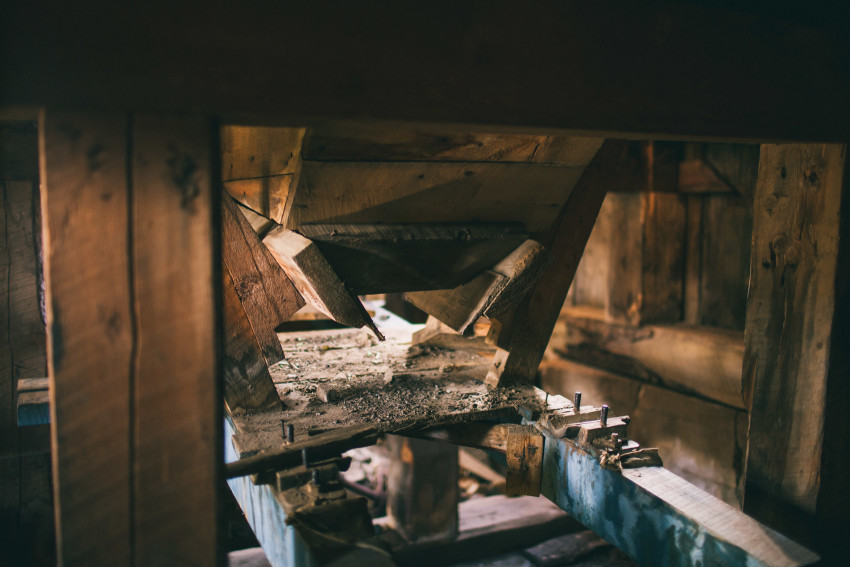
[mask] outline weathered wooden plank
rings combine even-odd
[[[48,365],[53,401],[51,409],[55,501],[57,506],[58,556],[63,565],[81,565],[132,562],[132,452],[130,444],[133,420],[132,401],[134,380],[135,340],[130,248],[130,209],[127,164],[129,131],[125,115],[49,114],[42,120],[40,132],[46,292],[49,332]],[[81,290],[89,300],[81,302]]]
[[[743,330],[746,316],[746,302],[750,271],[750,254],[753,220],[753,210],[752,201],[742,196],[710,195],[703,199],[701,221],[702,233],[701,250],[698,262],[702,263],[699,292],[698,324],[732,329]]]
[[[645,446],[658,448],[667,469],[709,493],[740,509],[739,484],[742,480],[742,473],[748,417],[746,412],[657,386],[638,381],[612,371],[567,360],[546,359],[541,366],[541,389],[570,397],[577,391],[582,391],[582,399],[597,404],[607,404],[616,415],[629,415],[632,419],[629,425],[629,436]]]
[[[235,199],[256,212],[280,223],[289,191],[297,181],[301,159],[301,148],[305,128],[279,128],[236,126],[223,126],[221,132],[222,179],[227,190]]]
[[[743,333],[703,326],[651,325],[637,328],[610,323],[601,310],[589,308],[567,308],[562,311],[550,344],[555,351],[570,359],[616,372],[642,381],[701,396],[734,407],[746,409],[741,392],[741,373],[744,349]]]
[[[406,544],[398,548],[394,547],[392,553],[398,564],[412,567],[455,563],[459,561],[469,561],[480,559],[483,550],[495,554],[522,548],[562,534],[577,531],[583,527],[556,506],[544,498],[525,496],[509,498],[500,494],[484,498],[476,498],[462,502],[459,506],[459,534],[455,541],[418,544]]]
[[[223,194],[221,215],[222,245],[222,256],[232,281],[232,286],[236,293],[253,332],[261,348],[262,356],[267,366],[279,361],[284,357],[275,329],[278,325],[287,320],[304,305],[304,301],[268,249],[264,246],[244,215],[240,213],[235,202]]]
[[[660,566],[673,565],[741,564],[771,566],[809,565],[818,562],[818,556],[732,507],[713,497],[661,467],[647,467],[617,471],[603,469],[595,458],[564,440],[551,438],[546,439],[543,472],[542,494],[557,504],[587,527],[634,558],[639,564]]]
[[[359,300],[347,289],[314,243],[299,234],[281,227],[277,227],[270,231],[263,241],[303,298],[310,304],[341,324],[357,328],[368,326],[377,336],[383,337]]]
[[[409,541],[416,542],[447,540],[455,538],[458,533],[458,504],[459,498],[458,475],[458,447],[426,440],[392,436],[387,436],[390,453],[390,467],[387,479],[387,512],[392,526]]]
[[[515,305],[535,282],[544,269],[548,266],[551,256],[539,242],[527,240],[490,269],[484,271],[470,281],[453,289],[408,293],[407,298],[414,305],[445,323],[455,330],[464,335],[472,334],[475,323],[482,316],[497,317]]]
[[[132,451],[134,560],[138,565],[160,562],[217,565],[223,563],[222,542],[219,533],[217,491],[222,478],[221,390],[217,330],[219,308],[215,286],[221,266],[214,222],[220,193],[213,158],[218,149],[217,134],[211,121],[202,117],[166,117],[151,115],[132,118],[132,222],[130,247],[133,263],[130,284],[136,309],[133,316],[132,407],[134,434]],[[178,529],[190,525],[193,530]]]
[[[568,165],[584,165],[590,161],[598,148],[598,143],[593,139],[574,137],[487,133],[462,133],[424,124],[414,128],[365,123],[361,124],[332,124],[311,128],[304,140],[303,157],[308,160],[323,161],[361,160],[380,161],[437,161],[526,163]]]
[[[506,452],[507,470],[505,492],[507,496],[527,495],[536,496],[540,495],[542,468],[544,453],[544,437],[534,427],[526,426],[518,430],[509,431],[506,444]]]
[[[490,222],[522,222],[529,232],[547,231],[551,226],[570,191],[583,170],[583,166],[540,166],[535,164],[463,162],[450,163],[424,162],[320,162],[304,160],[298,185],[285,211],[283,225],[291,230],[312,223],[368,224],[373,223],[461,223],[473,221]]]
[[[615,321],[635,325],[654,322],[675,322],[680,320],[682,309],[685,221],[685,204],[682,198],[673,194],[653,193],[612,194],[611,218],[610,225],[612,230],[609,260],[611,264],[609,271],[607,313]]]
[[[515,383],[531,383],[546,347],[580,259],[605,195],[610,165],[618,160],[624,148],[623,142],[606,141],[593,160],[585,169],[561,211],[556,227],[546,240],[541,241],[553,254],[553,263],[542,275],[526,296],[511,313],[496,325],[497,343],[500,349],[495,355],[494,364],[487,376],[488,382],[503,385]]]
[[[744,361],[744,393],[751,406],[744,509],[763,521],[804,541],[817,541],[825,551],[832,548],[823,535],[847,525],[847,517],[834,511],[850,498],[845,481],[836,472],[847,456],[826,456],[825,448],[833,436],[845,437],[846,417],[836,417],[836,424],[827,428],[826,416],[847,410],[847,401],[834,392],[846,392],[847,372],[834,353],[847,349],[845,327],[847,279],[845,237],[847,233],[846,203],[848,180],[845,145],[763,145],[756,191]],[[825,491],[830,494],[829,500],[821,499]],[[824,462],[835,468],[821,469]],[[839,523],[831,527],[828,518]]]
[[[314,243],[339,277],[353,293],[359,294],[444,289],[460,285],[470,280],[483,270],[493,267],[526,239],[528,235],[521,223],[436,224],[432,223],[396,224],[381,223],[377,224],[326,224],[304,225],[297,229],[299,233]]]
[[[1,19],[9,31],[3,37],[2,104],[191,110],[265,118],[274,114],[281,124],[302,125],[316,119],[359,119],[508,125],[528,130],[548,127],[580,130],[759,139],[843,140],[850,126],[846,39],[847,10],[831,2],[806,7],[765,4],[744,8],[726,3],[667,3],[622,6],[613,17],[607,4],[551,0],[516,10],[514,6],[478,1],[456,3],[436,11],[429,5],[342,6],[331,13],[321,5],[277,5],[258,12],[224,5],[205,10],[201,21],[195,7],[147,5],[131,12],[120,6],[98,6],[99,18],[91,18],[93,6],[85,1],[68,10],[66,3],[4,3]],[[806,82],[787,69],[808,69]],[[283,35],[279,23],[292,22]],[[203,33],[185,34],[186,29],[203,29]]]
[[[223,319],[224,323],[223,392],[227,411],[232,415],[247,411],[253,412],[281,408],[281,403],[270,374],[263,350],[251,325],[242,303],[237,294],[227,263],[223,264]],[[272,328],[272,333],[279,347],[280,343]],[[283,352],[280,348],[280,357],[283,358]]]

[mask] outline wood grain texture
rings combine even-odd
[[[532,240],[527,240],[490,269],[484,271],[468,282],[453,289],[408,293],[406,298],[415,306],[432,315],[458,332],[464,335],[471,335],[475,324],[481,316],[496,317],[515,305],[520,300],[548,265],[552,257],[541,244]]]
[[[458,447],[421,439],[388,436],[387,441],[390,451],[390,467],[387,480],[387,513],[394,528],[410,542],[436,541],[452,539],[458,535],[458,502],[459,498],[458,475]]]
[[[576,270],[583,250],[594,224],[606,192],[611,165],[620,158],[625,147],[623,143],[609,140],[604,143],[595,157],[585,169],[564,206],[554,229],[541,243],[549,248],[553,256],[553,262],[514,310],[499,324],[497,342],[500,349],[496,354],[493,366],[487,377],[488,382],[502,386],[514,383],[532,383]]]
[[[284,208],[290,190],[297,181],[301,160],[301,146],[305,132],[304,128],[283,128],[236,126],[225,126],[221,128],[222,179],[227,190],[235,199],[258,213],[281,223]]]
[[[628,430],[630,437],[646,447],[657,447],[667,469],[729,504],[740,508],[738,485],[741,481],[748,420],[747,412],[635,380],[619,373],[559,358],[545,360],[541,367],[541,387],[551,393],[571,397],[576,390],[581,391],[587,403],[597,405],[608,404],[613,415],[628,415],[632,417]]]
[[[214,271],[219,253],[212,220],[218,206],[211,161],[215,147],[212,126],[206,120],[97,114],[47,114],[41,122],[43,201],[48,292],[49,372],[52,400],[54,481],[60,561],[65,565],[115,563],[159,564],[181,562],[216,565],[219,560],[216,491],[221,469],[220,399],[216,330],[217,312]],[[175,526],[193,525],[191,536],[176,530]]]
[[[224,356],[223,360],[224,396],[227,411],[232,415],[247,411],[280,409],[281,403],[269,373],[264,351],[258,340],[242,302],[238,296],[227,262],[223,264],[223,282]],[[272,328],[272,335],[280,347],[280,343]],[[283,352],[280,348],[280,357],[283,358]]]
[[[506,452],[507,470],[505,492],[506,496],[514,496],[523,495],[536,496],[540,495],[543,459],[544,437],[533,427],[527,426],[519,431],[515,430],[508,433],[506,444]]]
[[[217,498],[223,463],[221,398],[217,328],[219,309],[215,282],[220,269],[216,219],[219,195],[214,157],[218,148],[216,131],[208,119],[141,115],[132,119],[132,230],[133,280],[135,340],[132,414],[134,418],[133,487],[135,494],[133,510],[134,559],[137,564],[178,563],[218,565],[222,559]],[[174,528],[191,524],[190,532]]]
[[[419,223],[407,224],[377,223],[373,224],[320,224],[302,225],[297,232],[313,242],[339,277],[353,293],[362,294],[445,289],[466,283],[484,270],[492,267],[508,255],[529,236],[521,223],[480,223],[458,224]]]
[[[635,325],[656,322],[676,322],[680,320],[682,311],[685,228],[685,202],[678,194],[654,193],[612,194],[612,206],[608,209],[612,217],[610,225],[612,231],[609,257],[607,314],[613,321]]]
[[[356,328],[367,326],[381,339],[381,334],[357,297],[347,289],[323,256],[316,245],[306,238],[294,232],[279,226],[269,232],[263,241],[303,298],[311,305],[339,323]]]
[[[376,161],[430,161],[497,162],[573,165],[586,165],[598,149],[598,141],[591,138],[489,133],[462,133],[424,124],[414,128],[365,123],[361,124],[331,124],[309,129],[304,141],[303,159],[319,161],[361,160]]]
[[[49,335],[48,364],[52,399],[51,410],[54,482],[60,562],[65,565],[85,565],[114,562],[129,564],[133,555],[132,528],[132,395],[135,335],[132,310],[130,239],[127,162],[128,125],[125,115],[102,115],[48,114],[41,124],[41,171]]]
[[[222,198],[221,221],[223,260],[232,279],[232,285],[248,319],[250,326],[261,348],[262,355],[267,367],[285,357],[274,329],[280,324],[287,320],[304,305],[304,301],[268,249],[262,242],[234,201],[225,194]]]
[[[358,119],[501,125],[546,133],[545,128],[735,138],[761,140],[843,140],[850,129],[848,55],[845,48],[847,12],[833,3],[811,6],[763,4],[745,9],[732,4],[660,2],[651,6],[621,5],[613,16],[609,4],[550,0],[521,9],[479,0],[442,7],[381,3],[368,7],[342,5],[329,12],[323,5],[274,5],[265,10],[245,10],[222,4],[200,12],[193,6],[146,5],[130,12],[122,6],[97,6],[99,18],[91,18],[93,4],[82,2],[70,7],[56,0],[45,4],[5,3],[0,19],[8,24],[1,51],[8,54],[1,67],[2,104],[121,108],[228,113],[242,121],[303,125],[321,119]],[[808,69],[806,81],[786,69]],[[281,22],[290,22],[284,35],[280,31]]]
[[[602,310],[590,308],[565,308],[561,313],[549,346],[557,353],[572,360],[622,374],[641,381],[659,385],[688,394],[699,396],[736,408],[746,409],[741,392],[741,370],[743,361],[744,345],[742,332],[702,326],[666,325],[649,325],[638,328],[608,322]]]
[[[848,345],[836,342],[835,329],[847,324],[833,317],[845,298],[836,294],[847,290],[836,286],[839,266],[848,259],[839,257],[839,236],[847,219],[841,217],[842,203],[847,194],[846,149],[844,145],[763,145],[755,196],[750,292],[747,305],[743,393],[751,406],[744,509],[759,519],[803,541],[812,541],[817,524],[810,519],[819,517],[819,492],[830,489],[839,501],[847,502],[846,483],[833,476],[830,480],[844,486],[829,486],[821,476],[824,439],[843,434],[840,428],[825,429],[825,416],[847,405],[845,401],[827,397],[828,387],[840,389],[847,379],[845,368],[829,366],[834,349],[845,350]]]
[[[303,224],[318,223],[362,224],[378,223],[461,223],[473,221],[492,222],[522,222],[530,233],[549,230],[584,166],[542,166],[533,164],[464,162],[449,163],[427,162],[320,162],[305,160],[298,185],[284,214],[283,226],[294,230]]]

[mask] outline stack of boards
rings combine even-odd
[[[356,295],[405,291],[410,302],[462,334],[470,334],[477,318],[504,315],[521,299],[550,261],[550,254],[540,242],[553,229],[576,182],[601,145],[603,139],[505,134],[473,134],[426,129],[406,129],[358,125],[334,125],[313,129],[226,126],[222,133],[224,187],[305,301],[343,325],[369,328],[380,334]]]

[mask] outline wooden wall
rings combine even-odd
[[[541,368],[542,386],[567,397],[580,390],[588,403],[608,403],[614,413],[632,415],[631,435],[645,446],[658,446],[667,467],[729,503],[739,505],[746,448],[747,410],[741,391],[741,383],[754,195],[760,146],[737,144],[642,144],[634,144],[633,160],[606,197]]]
[[[0,550],[0,565],[51,565],[55,563],[53,500],[51,490],[49,428],[45,425],[18,427],[16,402],[18,379],[46,377],[46,337],[43,307],[43,283],[41,258],[37,126],[31,122],[0,122]]]

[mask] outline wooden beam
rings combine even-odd
[[[503,385],[532,382],[568,291],[586,243],[604,198],[612,165],[618,161],[624,149],[624,143],[609,140],[605,142],[590,164],[586,167],[565,204],[553,229],[541,242],[552,251],[553,262],[515,309],[495,325],[496,341],[500,349],[495,355],[494,364],[487,376],[488,383]]]
[[[550,344],[556,352],[569,359],[682,392],[704,397],[732,407],[746,409],[741,392],[741,373],[744,349],[743,332],[703,326],[655,325],[632,327],[609,322],[601,309],[572,307],[564,309],[560,316]]]
[[[850,493],[842,472],[847,466],[846,440],[848,396],[847,336],[848,194],[850,180],[845,145],[806,145],[764,145],[762,149],[756,193],[744,361],[744,394],[751,407],[744,504],[747,513],[805,542],[814,542],[825,552],[836,549],[835,542],[827,538],[848,527],[848,515],[838,511],[850,503]]]
[[[639,564],[657,566],[740,565],[779,566],[811,565],[818,561],[817,555],[708,494],[662,467],[646,467],[616,471],[603,469],[595,457],[576,447],[566,440],[547,437],[543,467],[542,494],[557,504],[584,525],[625,552]]]
[[[60,563],[67,565],[113,563],[146,564],[163,560],[213,565],[221,564],[216,490],[221,479],[222,445],[217,331],[219,253],[214,222],[219,196],[211,159],[217,149],[215,130],[205,118],[47,112],[41,120],[40,133],[49,334],[48,350],[54,471]],[[190,534],[175,526],[193,526]]]
[[[267,248],[261,241],[245,216],[240,213],[238,205],[225,194],[222,198],[221,224],[222,230],[222,256],[232,281],[232,285],[261,349],[263,359],[268,367],[285,357],[274,329],[288,319],[303,306],[305,302]]]
[[[458,503],[459,499],[458,472],[458,447],[421,439],[393,436],[387,436],[387,441],[390,451],[390,467],[387,480],[387,512],[392,526],[410,542],[450,540],[458,536]]]
[[[306,224],[444,223],[499,222],[521,222],[529,232],[543,232],[550,229],[562,205],[586,164],[542,166],[530,163],[476,162],[441,162],[343,161],[321,162],[304,160],[298,184],[290,194],[282,224],[293,231]],[[587,148],[581,146],[576,157],[587,158]]]
[[[223,266],[223,286],[224,354],[223,362],[224,394],[226,409],[230,415],[246,412],[281,409],[281,401],[270,375],[263,351],[251,326],[250,321],[238,296],[226,262]]]
[[[263,241],[303,298],[314,307],[341,324],[357,328],[368,326],[378,338],[384,338],[359,300],[342,282],[314,243],[297,233],[279,226],[270,231]]]
[[[472,335],[475,324],[481,316],[498,317],[519,302],[551,261],[551,254],[539,243],[533,240],[527,240],[491,268],[483,271],[471,280],[453,289],[408,293],[407,298],[409,302],[448,325],[456,331],[464,335]]]
[[[276,128],[225,126],[221,128],[222,174],[223,185],[232,197],[250,209],[281,224],[289,192],[297,183],[301,165],[301,147],[305,131],[303,128]]]
[[[848,52],[845,48],[847,12],[830,2],[822,6],[778,8],[768,2],[749,7],[713,2],[660,2],[620,6],[613,16],[609,4],[550,0],[521,9],[474,0],[440,7],[381,3],[371,6],[339,6],[332,11],[315,4],[272,6],[258,12],[227,5],[206,8],[200,17],[195,7],[146,5],[133,11],[83,1],[72,6],[55,0],[44,3],[5,3],[0,17],[8,31],[3,36],[2,105],[51,105],[229,113],[237,119],[267,121],[274,115],[282,125],[302,125],[320,119],[369,119],[510,126],[528,131],[555,128],[601,132],[619,132],[766,140],[843,140],[850,129]],[[805,81],[787,69],[807,69]],[[286,35],[278,33],[281,21],[289,22]]]

